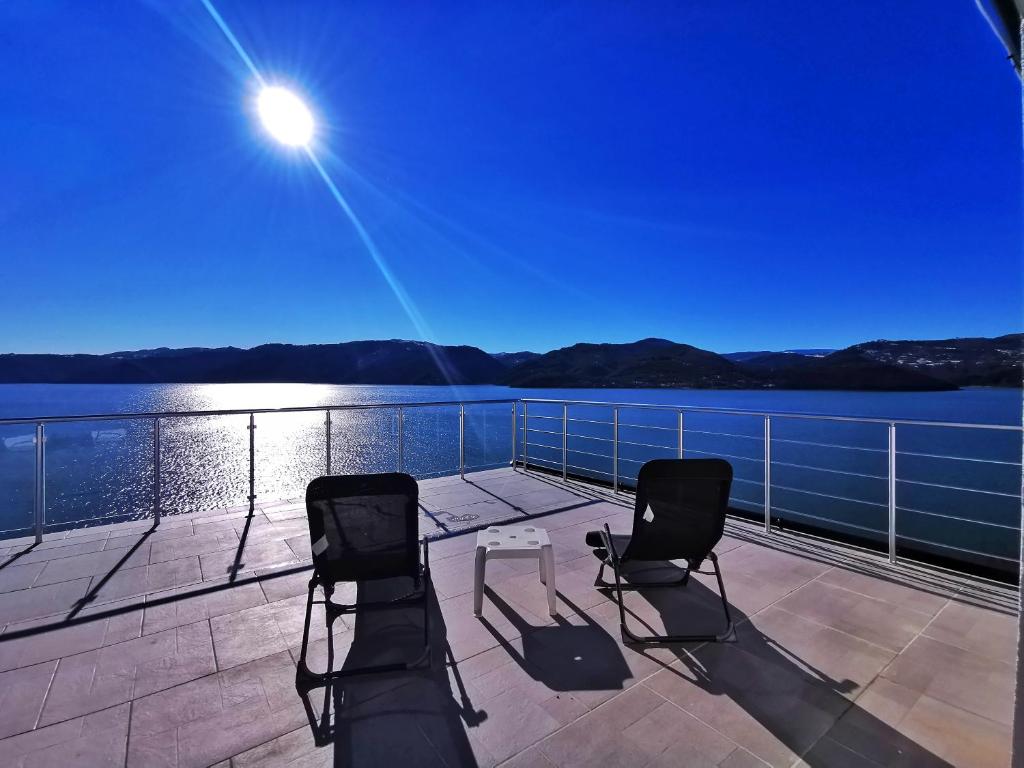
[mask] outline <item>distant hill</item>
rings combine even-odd
[[[1024,334],[1017,333],[993,338],[964,338],[918,341],[894,341],[880,340],[855,345],[849,348],[870,360],[921,373],[958,386],[1021,386],[1024,361]]]
[[[784,350],[780,352],[770,351],[766,350],[762,351],[753,351],[726,353],[722,355],[724,357],[735,362],[742,362],[769,355],[790,355],[812,357],[823,357],[836,351],[835,349],[819,349],[802,349]]]
[[[443,346],[413,341],[389,340],[317,345],[268,344],[246,350],[235,348],[169,350],[163,349],[135,352],[120,352],[107,355],[36,355],[14,354],[0,355],[0,383],[175,383],[266,382],[352,383],[357,384],[472,384],[497,382],[506,372],[507,367],[483,351],[470,346]]]
[[[232,347],[137,350],[100,355],[0,354],[0,383],[175,383],[298,382],[350,384],[506,384],[519,387],[722,388],[838,389],[857,390],[939,390],[978,385],[1021,387],[1024,335],[1013,334],[992,339],[975,338],[932,341],[873,341],[837,351],[819,350],[732,353],[728,356],[655,337],[627,344],[577,344],[543,354],[524,352],[490,354],[471,346],[444,346],[405,340],[363,341],[315,345],[268,344],[248,349]]]
[[[715,353],[661,339],[651,338],[628,344],[578,344],[541,355],[512,369],[504,381],[512,386],[527,387],[617,387],[628,388],[661,387],[728,388],[757,387],[762,385],[755,377],[749,376],[730,361]]]
[[[521,387],[600,387],[760,388],[899,390],[943,390],[957,387],[920,373],[904,370],[843,351],[820,357],[789,353],[763,353],[739,364],[715,353],[661,339],[646,339],[631,344],[579,344],[550,352],[515,368],[505,377],[505,383]]]
[[[540,357],[540,353],[526,351],[516,352],[492,353],[492,356],[500,362],[511,368],[516,367],[521,364]]]

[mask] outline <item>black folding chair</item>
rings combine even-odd
[[[635,643],[721,642],[735,639],[734,624],[730,613],[717,556],[712,550],[722,537],[732,478],[732,468],[728,462],[720,459],[651,460],[643,465],[638,476],[632,533],[628,535],[613,535],[606,523],[603,530],[589,532],[585,539],[602,562],[594,586],[605,589],[614,589],[620,612],[620,624],[623,641]],[[686,586],[691,572],[710,573],[698,570],[705,559],[712,561],[726,621],[725,629],[718,634],[636,636],[627,626],[622,591]],[[623,568],[631,562],[683,560],[687,563],[683,577],[667,582],[623,583]],[[606,564],[614,571],[614,583],[608,583],[602,578]]]
[[[316,478],[307,486],[306,503],[314,569],[310,582],[297,675],[300,681],[321,681],[347,675],[412,669],[430,661],[428,598],[430,579],[427,538],[423,538],[421,563],[418,540],[418,487],[414,478],[401,472],[369,475],[327,476]],[[415,661],[333,671],[333,621],[337,616],[419,603],[423,605],[424,651]],[[392,600],[346,604],[335,603],[330,600],[336,583],[390,579],[409,576],[413,582],[412,592]],[[321,674],[311,672],[305,662],[315,589],[319,585],[323,588],[328,630],[328,670]]]

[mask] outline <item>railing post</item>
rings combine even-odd
[[[404,472],[404,408],[399,406],[397,416],[397,458],[398,472]]]
[[[766,415],[764,419],[764,525],[765,533],[771,534],[771,417]]]
[[[564,483],[567,479],[567,417],[568,405],[563,403],[562,446],[562,479]]]
[[[684,459],[684,416],[683,411],[678,411],[678,459]]]
[[[45,425],[41,422],[36,425],[35,487],[34,498],[34,534],[36,544],[41,544],[45,522]]]
[[[460,402],[459,411],[459,462],[460,478],[465,479],[465,405]]]
[[[517,422],[517,403],[513,399],[511,406],[511,415],[512,419],[511,424],[511,465],[514,471],[516,464],[517,432],[518,431]]]
[[[524,425],[523,430],[523,448],[522,452],[523,458],[523,465],[524,473],[528,468],[528,402],[524,401],[523,406]]]
[[[896,546],[896,423],[890,423],[888,427],[888,548],[889,562],[893,564],[897,563]]]
[[[152,434],[153,444],[153,464],[154,468],[153,485],[153,505],[154,523],[159,524],[161,516],[161,508],[160,504],[161,490],[161,465],[160,442],[160,419],[156,417],[153,421],[153,430]]]
[[[331,411],[328,409],[325,413],[325,429],[326,451],[326,474],[330,475],[332,471],[332,458],[331,435],[332,428]]]
[[[250,411],[248,428],[249,432],[249,508],[250,516],[254,511],[254,502],[256,497],[255,490],[255,414]]]
[[[613,409],[613,492],[617,493],[619,484],[618,469],[618,433],[619,411],[617,407]]]

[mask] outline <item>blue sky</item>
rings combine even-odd
[[[899,2],[818,4],[801,1],[710,3],[529,2],[523,3],[303,2],[257,3],[218,1],[217,8],[268,80],[301,91],[319,118],[315,150],[439,343],[469,343],[493,351],[554,348],[579,341],[626,341],[657,335],[719,351],[844,345],[868,339],[994,335],[1023,329],[1019,82],[973,3]],[[99,352],[157,346],[209,346],[418,336],[417,330],[306,157],[270,142],[255,119],[255,81],[198,1],[105,4],[19,0],[0,5],[0,169],[0,280],[5,286],[0,352]]]

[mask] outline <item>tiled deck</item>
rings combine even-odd
[[[534,562],[492,561],[482,620],[471,616],[473,535],[449,537],[430,546],[435,592],[435,665],[431,671],[356,678],[309,693],[311,719],[293,683],[309,567],[304,509],[295,501],[261,505],[250,521],[242,510],[166,518],[156,530],[135,523],[56,534],[34,548],[27,542],[0,543],[0,755],[5,766],[399,765],[626,766],[885,765],[1008,766],[1016,639],[1013,590],[912,566],[890,568],[881,557],[786,534],[766,538],[751,525],[731,521],[719,551],[730,602],[741,620],[736,644],[632,650],[620,643],[615,606],[592,586],[597,564],[582,542],[584,533],[608,520],[615,531],[628,529],[630,499],[506,469],[421,483],[423,530],[453,529],[540,512],[554,542],[560,616],[549,618]],[[720,620],[712,578],[700,576],[685,589],[628,595],[634,621],[681,631],[712,629]],[[364,662],[416,647],[418,614],[393,611],[334,626],[339,656]],[[323,663],[326,630],[315,616],[311,664]]]

